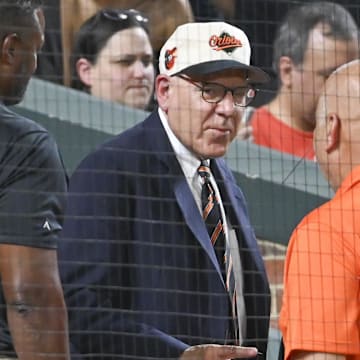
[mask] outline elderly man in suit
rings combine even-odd
[[[250,65],[250,46],[244,31],[225,23],[191,23],[179,26],[162,48],[159,59],[160,73],[156,80],[156,91],[159,107],[147,119],[103,145],[82,162],[71,179],[68,210],[60,253],[61,271],[69,312],[72,349],[84,357],[139,358],[224,359],[254,357],[259,351],[266,353],[270,306],[269,287],[263,263],[248,216],[244,197],[222,157],[237,133],[242,110],[255,96],[255,84],[267,81],[267,75],[261,70]]]

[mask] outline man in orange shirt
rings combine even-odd
[[[292,9],[278,31],[274,44],[274,50],[273,63],[280,82],[280,87],[276,96],[270,103],[256,110],[251,117],[252,137],[256,144],[307,159],[314,160],[313,141],[313,132],[315,125],[315,111],[317,99],[327,77],[339,66],[359,57],[358,28],[350,13],[341,6],[330,2],[314,2]],[[248,134],[249,127],[241,129],[240,138],[243,138],[244,132]]]
[[[315,153],[321,169],[336,193],[333,199],[312,212],[298,225],[290,240],[285,266],[283,304],[280,316],[280,326],[283,336],[285,348],[285,359],[337,360],[342,359],[360,360],[360,180],[360,109],[359,105],[360,93],[359,81],[360,75],[360,60],[356,60],[343,66],[330,76],[320,97],[316,115],[316,128],[314,133]]]

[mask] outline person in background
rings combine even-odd
[[[359,30],[352,16],[340,5],[329,2],[313,2],[292,9],[278,30],[274,44],[273,66],[278,74],[280,86],[276,96],[271,102],[257,109],[251,113],[245,113],[247,122],[240,131],[239,138],[243,139],[251,136],[253,143],[307,159],[314,160],[313,139],[313,132],[315,125],[315,111],[317,99],[323,85],[328,76],[340,65],[359,57]]]
[[[45,21],[40,1],[32,0],[0,0],[0,33],[1,37],[0,78],[0,159],[1,166],[0,185],[0,276],[1,280],[0,299],[0,358],[8,359],[31,360],[47,359],[58,360],[69,359],[69,347],[66,309],[58,269],[57,254],[58,236],[62,226],[67,180],[63,165],[56,143],[46,130],[34,122],[13,112],[7,107],[18,103],[22,100],[31,76],[35,72],[37,55],[43,45]]]
[[[195,21],[199,22],[220,21],[224,21],[224,16],[220,8],[214,4],[218,2],[217,1],[211,0],[189,0]]]
[[[96,357],[151,358],[211,359],[215,360],[255,356],[259,352],[266,354],[270,311],[270,292],[263,262],[249,218],[244,197],[231,172],[222,158],[237,133],[242,111],[254,99],[256,84],[268,81],[267,73],[250,65],[250,44],[244,31],[223,22],[190,23],[179,26],[162,47],[159,58],[159,74],[156,79],[156,93],[159,106],[142,122],[117,136],[84,159],[71,178],[66,219],[59,254],[61,273],[68,308],[72,349],[80,356],[91,354]]]
[[[285,263],[283,304],[280,315],[280,325],[285,347],[285,359],[360,360],[360,262],[360,225],[359,221],[360,209],[360,89],[359,85],[360,73],[360,60],[355,60],[342,66],[328,78],[318,103],[314,136],[315,153],[320,168],[336,193],[332,199],[306,216],[297,227],[291,237]]]
[[[71,71],[70,62],[71,52],[74,42],[74,38],[81,25],[89,18],[100,10],[105,8],[126,9],[134,9],[143,13],[149,20],[149,28],[150,40],[155,54],[157,55],[162,45],[178,25],[193,21],[193,15],[188,0],[147,0],[143,1],[135,0],[61,0],[60,13],[61,11],[61,27],[63,51],[64,84],[69,87],[71,83]]]
[[[311,3],[315,0],[271,0],[252,0],[250,3],[249,0],[211,0],[219,12],[223,14],[225,20],[235,26],[241,26],[246,33],[249,34],[249,38],[252,44],[252,63],[256,66],[260,66],[271,73],[271,75],[275,75],[272,70],[273,46],[277,29],[290,10],[295,7],[309,3]],[[337,0],[333,2],[343,6],[353,17],[358,25],[360,24],[360,9],[358,0]],[[201,1],[203,0],[190,0],[191,2]],[[257,103],[258,96],[253,103]],[[268,91],[268,84],[266,84]]]
[[[72,59],[73,75],[72,88],[86,91],[95,96],[131,107],[146,109],[153,94],[154,78],[153,52],[148,34],[148,20],[139,12],[133,9],[127,10],[103,9],[86,21],[81,27],[75,39]]]
[[[46,21],[45,35],[45,39],[42,51],[38,54],[37,65],[34,76],[43,80],[50,81],[59,84],[63,84],[63,66],[62,45],[61,34],[60,11],[60,0],[46,0],[42,7]]]

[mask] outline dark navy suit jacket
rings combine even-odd
[[[216,256],[203,221],[185,177],[173,151],[158,114],[154,112],[143,122],[106,143],[82,162],[71,179],[68,207],[59,254],[61,273],[68,310],[73,354],[92,359],[164,358],[177,357],[190,345],[209,343],[225,343],[229,322],[229,300]],[[266,353],[270,306],[270,297],[267,279],[252,227],[249,222],[244,198],[224,160],[216,159],[212,170],[219,186],[226,212],[237,234],[243,267],[245,300],[247,319],[247,331],[245,345],[257,346],[260,351]]]

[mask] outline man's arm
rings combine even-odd
[[[52,250],[13,245],[0,244],[0,269],[2,284],[7,306],[7,312],[9,328],[13,339],[15,350],[19,359],[24,360],[46,359],[59,360],[69,359],[69,354],[66,310],[58,271],[56,251]]]
[[[3,166],[0,181],[0,275],[7,313],[7,323],[15,351],[19,360],[46,359],[69,359],[66,309],[64,303],[58,270],[56,250],[58,243],[58,235],[62,227],[62,219],[65,206],[66,177],[61,159],[55,141],[44,129],[25,119],[18,118],[17,132],[18,134],[2,159]],[[12,344],[8,344],[10,350]]]

